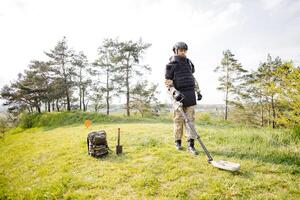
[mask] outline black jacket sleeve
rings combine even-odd
[[[166,79],[168,79],[173,80],[174,76],[174,64],[170,63],[166,65],[165,78]]]

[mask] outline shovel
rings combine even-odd
[[[116,148],[116,154],[121,154],[122,152],[122,146],[120,144],[120,128],[118,128],[118,142]]]

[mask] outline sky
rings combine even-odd
[[[152,68],[152,73],[142,78],[159,84],[159,98],[163,103],[170,102],[164,86],[164,77],[165,67],[172,52],[172,46],[179,41],[184,41],[189,45],[188,56],[195,66],[195,78],[198,80],[203,97],[202,104],[218,104],[223,103],[224,97],[223,92],[217,91],[218,81],[218,74],[212,71],[219,65],[224,50],[229,48],[246,70],[255,70],[262,61],[266,60],[268,52],[273,57],[279,56],[284,60],[293,60],[298,66],[300,62],[300,0],[255,0],[251,1],[235,0],[123,0],[29,0],[0,0],[0,88],[17,78],[17,74],[24,71],[32,59],[48,60],[43,51],[48,51],[54,47],[59,40],[66,36],[70,47],[78,51],[84,51],[91,63],[97,56],[97,48],[105,38],[118,38],[122,40],[133,40],[138,41],[140,37],[145,42],[152,44],[144,56],[142,63],[147,64]]]

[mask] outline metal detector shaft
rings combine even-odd
[[[201,146],[208,158],[208,162],[211,163],[209,162],[213,161],[213,159],[206,147],[202,141],[193,124],[190,120],[189,118],[183,110],[182,105],[182,104],[178,106],[178,108],[186,122],[196,137],[196,138],[199,142]]]

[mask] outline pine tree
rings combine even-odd
[[[268,124],[275,128],[276,124],[276,118],[277,100],[278,94],[277,87],[279,79],[275,72],[276,72],[277,68],[282,64],[281,59],[277,56],[273,61],[272,58],[268,53],[267,60],[267,61],[260,64],[259,69],[258,67],[257,72],[261,78],[261,91],[267,106],[268,116]]]
[[[115,89],[114,84],[116,70],[116,66],[115,59],[117,48],[117,41],[112,39],[105,39],[102,43],[100,47],[98,49],[98,57],[93,64],[93,69],[91,69],[91,74],[96,75],[98,78],[95,85],[94,86],[95,97],[100,97],[104,96],[101,94],[105,94],[106,110],[106,114],[109,115],[110,111],[110,105],[112,97],[117,94],[114,89]],[[98,105],[98,103],[100,102],[95,99]]]
[[[72,88],[74,85],[74,80],[73,80],[76,75],[74,66],[71,63],[71,59],[74,54],[73,50],[69,49],[67,42],[66,37],[62,37],[64,38],[58,42],[54,49],[50,50],[50,52],[45,52],[45,53],[50,59],[51,69],[58,77],[62,79],[63,83],[61,87],[65,90],[64,91],[66,97],[67,105],[67,110],[70,111],[71,109],[71,100]]]
[[[228,111],[229,105],[235,105],[240,106],[238,101],[239,89],[239,84],[242,77],[247,71],[248,70],[243,69],[242,65],[234,58],[234,54],[232,54],[230,50],[227,50],[223,52],[223,57],[221,61],[221,65],[216,67],[214,71],[219,73],[221,74],[218,80],[219,80],[220,84],[217,88],[217,89],[222,91],[225,92],[225,110],[224,119],[227,120],[228,118]]]
[[[294,66],[292,62],[285,62],[278,67],[277,67],[274,73],[277,77],[278,83],[276,86],[276,90],[278,95],[277,100],[277,118],[275,119],[278,124],[289,127],[294,127],[300,124],[300,68]]]
[[[87,110],[87,107],[85,99],[87,91],[87,87],[90,85],[91,81],[91,80],[88,76],[88,63],[87,56],[83,53],[85,52],[80,51],[79,53],[73,53],[71,62],[74,67],[75,67],[76,73],[76,85],[78,86],[79,100],[79,109],[85,111]]]
[[[148,72],[152,70],[149,66],[140,64],[140,62],[145,51],[147,49],[151,46],[151,44],[142,42],[142,40],[135,42],[130,40],[130,41],[121,42],[117,42],[117,50],[118,48],[117,55],[115,61],[118,65],[116,70],[117,74],[115,79],[119,87],[119,92],[126,95],[126,112],[127,116],[130,116],[130,89],[133,84],[131,80],[135,77],[141,77],[145,71]]]

